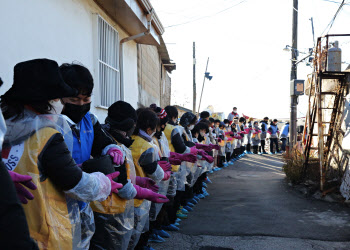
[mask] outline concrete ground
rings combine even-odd
[[[214,173],[209,176],[213,183],[208,185],[208,191],[211,195],[200,202],[189,215],[187,219],[180,222],[180,232],[171,233],[172,237],[164,243],[151,245],[157,250],[166,249],[350,249],[350,218],[349,208],[340,204],[305,198],[286,183],[284,174],[281,169],[282,165],[281,156],[273,155],[247,155],[233,165]]]

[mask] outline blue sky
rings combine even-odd
[[[206,81],[200,110],[204,109],[209,105],[213,105],[216,112],[224,112],[228,114],[234,105],[238,107],[239,113],[258,118],[266,116],[282,118],[289,117],[289,111],[290,99],[289,94],[290,60],[291,54],[282,50],[287,44],[291,46],[292,14],[292,0],[179,0],[175,1],[167,0],[150,0],[165,29],[164,37],[170,56],[177,63],[177,70],[171,74],[172,82],[172,104],[178,104],[192,109],[192,42],[196,41],[197,73],[197,108],[200,95],[207,58],[210,57],[208,70],[213,76],[212,82]],[[298,48],[302,53],[313,47],[313,39],[310,20],[313,16],[316,38],[322,34],[338,8],[340,0],[329,1],[323,0],[299,0],[299,17]],[[345,5],[335,21],[330,33],[350,33],[350,5]],[[298,66],[298,79],[306,79],[308,74],[312,73],[312,69],[303,63]],[[339,42],[343,50],[343,61],[350,61],[347,57],[350,44],[350,37]],[[303,116],[307,110],[307,97],[299,97],[299,111],[298,116]]]

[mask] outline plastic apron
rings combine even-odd
[[[170,150],[168,144],[168,142],[163,132],[162,135],[160,139],[158,139],[155,137],[153,137],[153,141],[154,143],[159,149],[160,158],[164,157],[169,158],[170,156]],[[155,221],[163,205],[163,203],[154,203],[152,202],[150,210],[150,221]],[[170,177],[169,179],[165,181],[161,181],[157,182],[158,187],[159,185],[159,189],[158,193],[166,196],[167,194],[170,181]]]
[[[185,191],[185,187],[187,180],[186,181],[187,169],[187,162],[183,161],[185,162],[182,162],[176,174],[177,184],[177,190],[180,191]],[[177,127],[181,136],[184,135],[185,135],[187,141],[188,139],[188,137],[186,132],[182,126],[179,126]]]
[[[73,133],[73,147],[72,156],[77,164],[81,164],[85,161],[90,159],[91,152],[94,138],[94,132],[90,112],[87,112],[83,118],[79,123],[79,139],[74,131]],[[89,248],[90,242],[93,236],[95,231],[95,227],[94,214],[89,204],[84,202],[78,201],[80,211],[81,221],[81,231],[82,237],[81,248],[84,249]],[[67,201],[72,198],[67,197]],[[73,202],[72,200],[68,203]]]
[[[21,138],[19,137],[12,141],[6,141],[6,146],[3,151],[3,160],[8,169],[23,175],[30,175],[38,189],[31,191],[35,198],[23,207],[26,217],[31,237],[36,241],[40,249],[84,249],[83,241],[81,231],[81,222],[78,203],[71,199],[67,202],[65,193],[61,190],[57,189],[50,179],[45,176],[40,170],[38,163],[40,154],[52,136],[59,133],[63,135],[69,150],[72,150],[73,144],[72,134],[69,126],[63,117],[59,115],[38,115],[34,117],[26,117],[20,120],[13,122],[8,119],[7,126],[20,126],[21,131],[11,130],[13,134],[25,131],[32,131],[29,135]]]
[[[91,241],[90,249],[127,249],[133,232],[134,224],[134,199],[126,200],[113,193],[111,197],[110,195],[105,201],[101,202],[96,201],[91,203],[90,204],[94,212],[96,227],[96,231],[94,236]],[[135,183],[136,175],[135,168],[130,150],[121,144],[118,144],[121,148],[124,154],[128,180],[131,180],[131,183]]]
[[[142,232],[148,231],[149,223],[149,213],[151,202],[146,200],[134,199],[134,227],[130,242],[129,243],[128,249],[132,249],[136,246]],[[146,177],[146,173],[143,170],[139,163],[139,160],[142,154],[147,150],[154,147],[152,158],[153,161],[157,161],[159,159],[157,147],[151,142],[149,142],[139,136],[131,136],[134,141],[130,148],[136,172],[136,176]]]

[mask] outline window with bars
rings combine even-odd
[[[99,51],[98,55],[99,73],[100,103],[100,105],[104,107],[108,107],[116,101],[120,99],[121,95],[121,91],[119,71],[119,39],[118,32],[109,24],[103,19],[99,15],[98,20],[98,47]]]

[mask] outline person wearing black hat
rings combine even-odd
[[[82,227],[77,200],[87,202],[96,200],[103,201],[112,193],[122,186],[112,180],[119,174],[117,173],[106,175],[97,172],[89,174],[82,172],[72,157],[70,152],[72,144],[71,131],[65,120],[60,116],[49,113],[59,113],[59,104],[61,98],[77,95],[77,91],[66,84],[63,79],[56,62],[48,59],[36,59],[17,64],[14,68],[14,81],[12,86],[1,98],[1,106],[7,126],[7,132],[4,142],[4,151],[8,153],[3,158],[3,162],[18,174],[32,175],[34,184],[38,187],[33,192],[35,199],[24,206],[31,235],[40,248],[78,249],[88,247],[88,243],[80,231]]]
[[[33,195],[23,186],[29,186],[32,182],[27,183],[16,181],[11,177],[13,176],[17,177],[18,174],[14,175],[14,172],[10,175],[6,165],[4,163],[0,157],[0,190],[6,190],[6,192],[0,192],[0,246],[4,249],[38,249],[38,247],[34,241],[30,237],[28,226],[24,211],[20,201],[20,194],[27,193],[26,199],[33,199]],[[6,125],[0,109],[0,154],[2,150],[2,144],[6,131]],[[29,175],[25,175],[26,181],[32,179]],[[0,86],[2,86],[2,81],[0,77]]]
[[[129,103],[122,101],[117,101],[108,108],[108,115],[103,126],[107,132],[111,134],[126,155],[123,167],[125,168],[128,182],[132,181],[136,192],[145,188],[153,192],[158,188],[153,180],[147,177],[136,176],[135,167],[130,149],[128,147],[132,146],[133,140],[131,137],[135,129],[137,120],[137,114],[134,108]],[[98,238],[94,236],[92,239],[92,244],[95,239],[97,248],[112,249],[125,249],[128,245],[137,243],[137,238],[135,238],[134,231],[129,225],[133,219],[129,217],[134,215],[134,213],[130,213],[128,201],[125,200],[131,198],[124,195],[124,187],[119,191],[118,196],[120,196],[119,202],[114,205],[124,208],[112,216],[115,218],[109,227],[103,219],[106,215],[101,215],[101,223],[104,228]],[[135,221],[134,230],[140,226],[138,216],[140,208],[134,208],[132,201],[132,208],[135,213]],[[139,193],[132,196],[133,199],[137,194],[139,200],[140,198]],[[109,230],[109,228],[115,228],[118,230]],[[148,218],[148,214],[144,214],[146,218]],[[110,237],[106,238],[109,233]],[[147,243],[148,236],[145,242]]]

